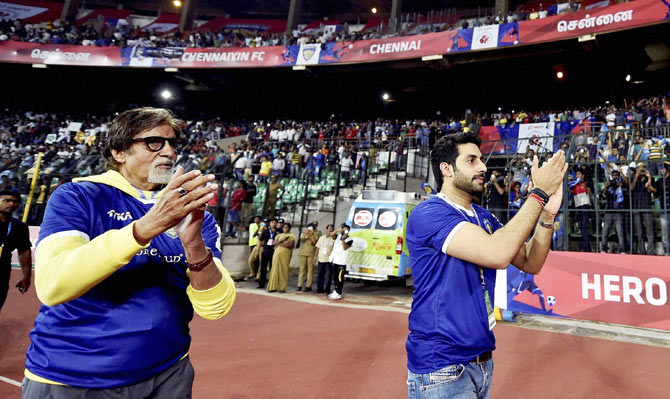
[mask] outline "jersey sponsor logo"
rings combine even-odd
[[[178,237],[178,236],[175,229],[173,228],[171,228],[164,233],[169,237],[173,239],[177,239]]]
[[[485,218],[483,223],[486,230],[489,234],[492,234],[493,232],[491,224],[489,220]]]
[[[128,212],[120,213],[114,210],[111,210],[107,212],[107,213],[110,218],[121,221],[131,220],[133,219],[132,215]]]

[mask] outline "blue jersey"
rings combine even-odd
[[[430,373],[452,364],[467,363],[481,353],[495,349],[495,340],[489,325],[479,266],[475,264],[447,255],[446,250],[453,235],[464,223],[475,223],[491,234],[503,225],[487,210],[476,205],[469,210],[452,203],[444,195],[438,195],[418,205],[409,217],[406,235],[414,284],[413,304],[409,317],[409,334],[406,343],[409,370],[417,374]],[[494,299],[496,269],[482,268],[489,298]]]
[[[54,306],[42,305],[30,335],[31,344],[27,352],[26,369],[39,377],[73,386],[93,388],[106,388],[124,386],[148,379],[168,368],[188,353],[190,344],[189,326],[194,310],[187,294],[189,280],[183,246],[174,230],[170,230],[152,239],[150,245],[133,256],[130,262],[77,298]],[[48,201],[36,252],[40,256],[40,245],[69,237],[81,238],[88,243],[112,231],[122,229],[146,214],[156,201],[136,198],[110,184],[85,181],[66,184],[58,188]],[[218,227],[210,214],[206,213],[203,229],[203,238],[218,259],[221,254],[218,244],[219,234]],[[109,257],[115,254],[100,253],[95,256]],[[88,262],[93,259],[77,259],[78,262]]]

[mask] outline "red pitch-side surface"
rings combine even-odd
[[[317,305],[283,299],[293,294],[266,296],[239,293],[233,311],[222,320],[211,322],[196,317],[192,324],[193,345],[191,355],[196,372],[194,398],[406,398],[405,381],[406,376],[404,342],[407,330],[407,315],[403,313]],[[530,330],[503,324],[496,327],[498,347],[494,356],[496,364],[491,398],[670,398],[670,379],[666,377],[670,354],[668,349]],[[13,288],[0,315],[0,376],[21,382],[28,338],[39,304],[32,286],[30,292],[22,296]],[[20,388],[0,380],[0,398],[20,398]],[[20,273],[14,271],[10,285],[14,284]]]

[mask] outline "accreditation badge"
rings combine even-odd
[[[493,308],[492,305],[489,294],[487,290],[484,290],[484,297],[488,316],[489,328],[491,330],[493,330],[494,326],[496,325],[496,321]]]

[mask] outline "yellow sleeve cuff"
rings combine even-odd
[[[236,298],[236,292],[234,283],[229,273],[224,267],[219,259],[214,259],[214,263],[220,271],[222,276],[221,281],[213,287],[205,290],[196,290],[190,284],[187,288],[187,294],[192,303],[195,312],[202,317],[209,320],[214,320],[219,319],[229,312]]]

